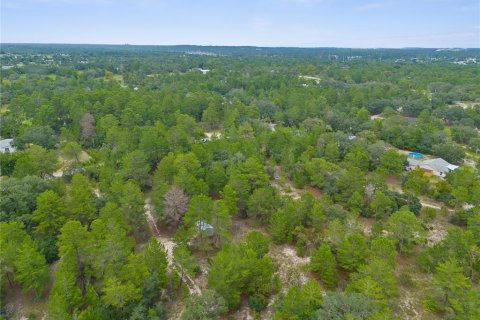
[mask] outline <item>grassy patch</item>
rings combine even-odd
[[[4,106],[3,104],[0,108],[0,113],[7,113],[5,112],[9,111],[9,107],[6,103]]]

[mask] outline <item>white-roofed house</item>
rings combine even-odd
[[[15,149],[12,145],[13,139],[4,139],[0,140],[0,151],[1,153],[10,152],[14,152],[15,150]]]
[[[437,158],[424,160],[409,159],[408,158],[408,163],[407,170],[411,170],[417,167],[421,168],[425,171],[425,175],[429,176],[434,175],[441,177],[445,177],[446,174],[458,168],[458,166],[451,164],[445,160],[441,158]]]

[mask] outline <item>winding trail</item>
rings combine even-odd
[[[297,200],[301,198],[301,194],[305,191],[295,188],[295,187],[291,182],[287,180],[281,181],[282,171],[281,167],[279,166],[275,166],[274,179],[270,182],[272,186],[276,188],[280,193],[282,195],[290,196],[293,200]]]
[[[151,198],[147,197],[145,200],[144,208],[146,217],[151,229],[158,241],[158,242],[162,244],[166,250],[169,267],[172,270],[177,268],[174,263],[173,252],[174,248],[176,245],[174,241],[170,238],[162,235],[157,225],[156,219],[152,213],[154,207],[153,206]],[[188,289],[190,294],[201,294],[201,290],[197,283],[188,274],[184,273],[184,282]],[[182,273],[178,271],[178,269],[177,272]]]

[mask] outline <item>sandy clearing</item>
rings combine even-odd
[[[278,246],[276,245],[271,245],[269,255],[277,268],[277,273],[281,282],[281,292],[284,293],[292,286],[299,286],[304,284],[311,279],[307,267],[310,262],[310,257],[301,257],[297,255],[296,247],[286,244]],[[274,312],[274,304],[278,295],[271,295],[268,305],[261,315],[261,319],[264,320],[272,319]]]
[[[290,196],[293,200],[297,200],[301,198],[301,194],[305,192],[305,191],[294,187],[294,186],[291,182],[286,179],[283,180],[285,181],[281,181],[282,171],[280,167],[281,166],[277,166],[276,165],[274,174],[274,178],[271,182],[271,185],[277,189],[283,197],[284,196]]]
[[[222,133],[218,131],[213,131],[209,132],[204,132],[204,134],[208,139],[217,138],[215,139],[220,139],[222,137]]]
[[[319,84],[321,80],[321,78],[319,77],[312,76],[300,75],[299,78],[301,79],[310,80],[314,80],[316,84]]]

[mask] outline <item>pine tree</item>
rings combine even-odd
[[[424,234],[424,230],[419,219],[406,207],[403,207],[399,210],[392,214],[389,220],[388,224],[388,228],[391,233],[393,237],[397,242],[398,249],[403,252],[410,250],[414,243],[419,242],[423,239]]]
[[[211,224],[213,228],[214,241],[217,246],[220,246],[227,241],[230,235],[230,228],[232,223],[231,218],[228,211],[228,206],[224,200],[218,200],[214,202],[212,211]]]
[[[225,299],[219,295],[213,290],[206,289],[199,295],[194,294],[187,300],[186,307],[181,319],[184,320],[212,320],[217,319],[222,314],[227,312],[228,308]]]
[[[60,229],[66,220],[66,216],[65,207],[62,199],[54,192],[50,190],[40,193],[36,200],[36,209],[33,213],[32,219],[39,224],[35,228],[36,232],[44,236],[54,236],[58,234]]]
[[[63,261],[64,260],[69,261],[69,271],[74,272],[74,276],[78,279],[78,283],[83,293],[84,292],[88,279],[87,267],[91,264],[92,242],[90,236],[85,226],[83,226],[79,221],[71,220],[65,223],[58,238],[59,255]]]
[[[226,201],[229,210],[229,214],[232,216],[236,214],[237,212],[237,203],[239,200],[236,192],[230,184],[226,184],[223,189],[221,193],[221,195],[222,199]]]
[[[14,265],[18,255],[18,251],[24,241],[28,240],[29,238],[23,223],[16,221],[12,221],[8,222],[0,222],[0,253],[1,261],[0,288],[3,288],[6,281],[12,288],[14,284],[15,265]]]
[[[91,222],[95,218],[97,210],[96,205],[96,199],[89,182],[87,178],[79,173],[77,173],[73,176],[71,186],[69,192],[69,196],[67,202],[67,208],[72,218],[77,219],[83,224],[86,225]]]
[[[352,280],[355,281],[362,278],[369,277],[376,281],[379,286],[382,290],[384,296],[389,298],[398,295],[398,283],[394,272],[394,268],[385,261],[381,259],[375,258],[368,264],[360,267],[357,273],[351,275]]]
[[[363,294],[368,297],[376,303],[382,306],[386,306],[387,300],[383,293],[381,288],[377,282],[369,276],[366,276],[353,281],[347,286],[346,291],[349,292],[357,292]]]
[[[127,236],[127,230],[122,227],[123,226],[112,221],[106,223],[101,219],[95,219],[91,225],[91,230],[89,235],[94,246],[92,247],[91,262],[94,274],[97,279],[101,279],[108,278],[117,274],[121,266],[125,264],[129,255],[132,251],[135,244],[133,239]]]
[[[380,236],[373,239],[370,246],[373,258],[374,256],[388,263],[393,267],[395,266],[397,253],[395,249],[395,241],[392,239],[384,236]]]
[[[337,253],[337,258],[340,266],[345,269],[350,271],[355,270],[363,264],[365,263],[370,253],[366,242],[365,238],[359,234],[351,234],[345,239],[341,242],[338,248]]]
[[[112,278],[107,279],[106,284],[103,290],[104,295],[102,296],[102,300],[108,305],[115,307],[120,308],[124,307],[128,302],[137,300],[141,298],[141,293],[140,289],[136,287],[130,282],[122,282],[113,276]]]
[[[213,202],[210,197],[203,195],[197,195],[192,198],[188,206],[184,219],[184,224],[194,233],[198,234],[200,238],[200,242],[206,241],[207,231],[203,226],[207,223],[211,224],[213,208]]]
[[[181,276],[179,284],[179,289],[180,289],[185,275],[191,275],[197,266],[197,262],[195,256],[193,256],[187,246],[183,244],[180,244],[175,247],[173,252],[174,258],[174,263],[176,267],[180,272],[180,276]]]
[[[123,185],[122,190],[122,195],[119,201],[119,208],[122,212],[125,220],[132,230],[135,236],[141,239],[145,239],[148,231],[148,227],[146,217],[144,213],[145,212],[144,205],[144,197],[138,184],[133,180],[129,180]]]
[[[332,252],[330,246],[326,243],[324,243],[312,253],[310,266],[312,270],[320,275],[321,279],[328,287],[333,288],[336,286],[337,278],[337,263],[335,257]]]
[[[370,205],[370,209],[372,210],[374,217],[380,219],[386,217],[388,213],[390,213],[391,208],[394,206],[394,202],[387,196],[381,191],[377,190],[374,194],[371,200]]]
[[[209,185],[210,189],[213,193],[217,193],[220,192],[227,182],[225,170],[221,162],[214,162],[211,168],[206,174],[206,181]]]
[[[471,284],[467,277],[463,273],[463,269],[455,259],[450,259],[438,265],[434,274],[434,284],[440,288],[444,293],[444,305],[450,304],[451,305],[456,303],[461,293],[470,288]]]
[[[146,265],[148,270],[158,287],[165,287],[167,283],[167,271],[168,263],[167,254],[165,249],[161,243],[155,238],[151,237],[145,247],[143,253]]]
[[[39,252],[32,241],[24,241],[22,245],[19,249],[17,258],[15,261],[15,266],[16,270],[14,278],[22,284],[23,291],[34,290],[38,299],[39,297],[49,279],[49,268],[44,256]]]

